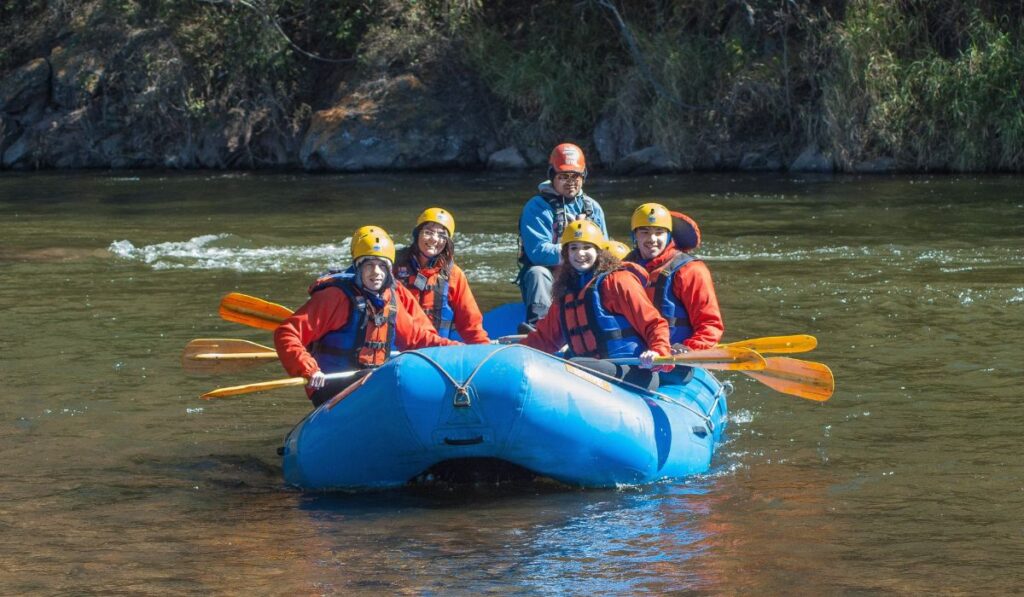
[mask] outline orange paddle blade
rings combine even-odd
[[[256,328],[272,330],[276,329],[293,311],[281,305],[240,293],[230,293],[221,300],[219,314],[223,319]]]
[[[834,378],[830,369],[825,364],[785,357],[770,357],[765,359],[766,365],[764,370],[753,372],[749,371],[744,372],[749,376],[780,392],[816,401],[827,401],[834,392]]]
[[[797,335],[777,336],[750,339],[719,345],[746,348],[762,353],[791,354],[812,351],[817,345],[817,341],[814,336],[802,334]]]

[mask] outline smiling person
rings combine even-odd
[[[412,244],[398,253],[394,271],[396,277],[409,291],[429,318],[440,336],[449,338],[453,327],[465,342],[471,344],[488,343],[489,339],[483,327],[483,317],[468,284],[465,274],[454,261],[454,246],[455,224],[453,216],[443,208],[431,207],[420,214],[412,233]]]
[[[582,150],[574,144],[564,143],[555,147],[549,158],[548,179],[538,186],[538,193],[525,204],[519,220],[519,256],[520,270],[516,280],[526,309],[526,327],[521,327],[521,331],[528,331],[547,313],[552,301],[553,269],[560,263],[561,251],[559,240],[569,222],[585,219],[594,222],[606,237],[607,231],[603,210],[597,202],[582,191],[587,174],[586,161]]]
[[[586,219],[567,224],[561,240],[561,257],[563,262],[553,286],[554,301],[546,315],[523,340],[522,344],[554,354],[567,344],[569,358],[580,365],[655,390],[660,383],[656,372],[672,368],[652,365],[654,357],[671,355],[667,323],[646,297],[644,274],[626,266],[602,247],[605,242],[605,236],[595,223]],[[614,364],[601,359],[640,357],[640,368]]]
[[[670,327],[670,337],[674,347],[690,350],[708,349],[718,344],[724,332],[724,325],[710,272],[704,262],[689,253],[700,245],[700,231],[695,222],[683,214],[670,211],[659,203],[646,203],[636,208],[631,217],[631,227],[636,248],[628,258],[646,268],[649,278],[648,295]]]
[[[331,272],[318,278],[309,288],[310,299],[274,331],[274,342],[279,357],[288,375],[308,378],[306,393],[316,408],[373,369],[387,362],[394,347],[402,350],[435,346],[456,345],[460,343],[439,336],[413,296],[403,286],[395,284],[392,272],[395,251],[393,242],[384,230],[374,226],[364,226],[355,232],[351,245],[352,266],[341,272]],[[349,370],[365,371],[351,377],[327,382],[325,374]]]

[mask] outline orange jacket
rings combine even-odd
[[[612,313],[621,314],[642,339],[648,349],[656,351],[661,356],[670,356],[668,325],[648,299],[643,286],[634,274],[623,269],[611,273],[604,279],[599,290],[601,301],[604,309]],[[521,343],[552,354],[559,351],[568,341],[567,335],[563,332],[560,310],[562,306],[562,297],[555,297],[546,316],[538,322],[537,329],[527,335]]]
[[[319,365],[305,347],[330,332],[347,324],[351,311],[350,300],[340,288],[328,287],[314,293],[309,300],[282,323],[274,332],[274,344],[282,364],[289,375],[307,377],[320,370]],[[414,297],[401,285],[396,285],[398,311],[395,327],[395,341],[398,348],[404,350],[435,346],[457,345],[461,343],[438,336],[429,319],[416,302]],[[389,300],[391,291],[385,290],[384,299]]]
[[[676,271],[671,282],[673,295],[682,302],[688,313],[693,334],[682,343],[692,350],[698,350],[711,348],[718,344],[724,333],[724,325],[709,269],[703,261],[695,260]],[[681,252],[671,244],[665,251],[644,265],[652,281],[658,277],[654,272]],[[649,300],[654,300],[655,289],[653,283],[648,285],[647,293]]]
[[[452,324],[466,344],[483,344],[491,341],[483,327],[483,317],[471,291],[465,274],[457,264],[452,263],[449,274],[448,303],[454,314]],[[394,270],[395,276],[415,298],[423,311],[428,314],[434,307],[433,290],[420,289],[415,286],[416,273],[411,266],[396,262]],[[424,267],[425,260],[420,258],[418,272],[424,276],[428,285],[435,286],[439,281],[438,276],[442,266]]]

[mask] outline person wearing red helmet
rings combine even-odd
[[[649,275],[648,296],[669,324],[671,341],[676,349],[699,350],[711,348],[718,344],[724,334],[724,324],[709,269],[703,261],[689,254],[700,245],[700,232],[696,222],[683,214],[670,211],[659,203],[646,203],[636,208],[631,217],[631,227],[636,248],[627,258],[645,267]]]
[[[361,375],[328,382],[324,374],[352,370],[369,371],[387,361],[392,350],[454,345],[459,343],[440,336],[408,290],[396,283],[391,272],[396,250],[391,239],[381,228],[369,226],[357,230],[351,243],[352,267],[340,272],[330,272],[318,278],[309,288],[310,298],[274,331],[274,342],[280,361],[290,376],[307,378],[306,393],[316,408],[359,379]]]
[[[671,366],[653,366],[654,357],[671,355],[668,326],[645,293],[646,273],[632,264],[626,265],[604,248],[606,239],[595,223],[583,220],[568,224],[561,239],[563,264],[559,269],[553,288],[554,299],[548,313],[522,341],[524,345],[550,353],[560,352],[567,345],[568,358],[579,365],[654,390],[660,384],[656,371],[671,370]],[[640,357],[640,368],[612,363],[604,359]]]
[[[526,311],[526,330],[532,329],[550,308],[554,269],[561,261],[560,237],[568,224],[576,220],[585,219],[593,221],[607,237],[607,231],[603,209],[597,202],[583,192],[583,184],[588,173],[585,156],[581,148],[571,143],[564,143],[555,147],[549,157],[548,179],[538,186],[538,193],[527,202],[522,211],[519,222],[519,256],[520,270],[516,280],[520,288]]]

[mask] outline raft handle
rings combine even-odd
[[[456,389],[456,393],[453,402],[453,406],[461,408],[471,406],[471,401],[468,390],[465,386],[458,386]]]
[[[448,445],[459,446],[473,445],[481,443],[484,441],[483,435],[464,439],[456,439],[445,437],[443,442]]]

